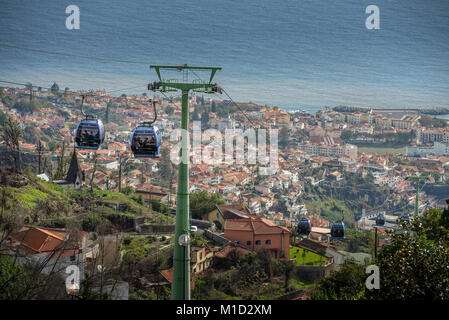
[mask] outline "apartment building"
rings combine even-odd
[[[416,133],[416,136],[420,144],[421,143],[439,142],[448,143],[449,141],[449,129],[445,128],[419,128]]]
[[[313,155],[317,155],[319,154],[331,156],[348,155],[353,157],[357,157],[358,150],[357,146],[351,144],[337,145],[314,144],[310,143],[304,143],[299,145],[299,149]]]

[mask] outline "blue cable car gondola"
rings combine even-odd
[[[88,115],[84,114],[82,108],[84,100],[84,96],[83,94],[81,105],[81,114],[85,115],[85,119],[80,122],[77,127],[75,134],[75,140],[77,148],[82,149],[98,150],[98,149],[105,138],[105,133],[104,126],[101,120],[92,115]]]
[[[162,140],[160,130],[156,127],[151,125],[147,125],[143,124],[135,129],[132,134],[131,143],[131,149],[133,153],[136,158],[153,158],[157,157],[160,153],[160,148]]]
[[[131,141],[131,149],[133,153],[136,158],[156,158],[160,153],[160,149],[162,142],[162,137],[159,129],[152,124],[157,120],[157,114],[154,100],[152,103],[153,105],[155,117],[153,121],[149,122],[145,122],[134,129],[132,134]]]
[[[86,149],[97,150],[101,144],[104,140],[105,136],[104,126],[101,120],[93,118],[90,116],[86,116],[86,119],[82,120],[78,125],[76,130],[75,139],[76,144],[78,149]]]
[[[384,215],[383,214],[379,214],[376,218],[376,224],[379,225],[384,225],[386,220]]]
[[[408,214],[402,214],[399,218],[400,222],[410,222],[410,218]]]
[[[343,239],[345,236],[345,227],[344,222],[336,222],[332,224],[331,229],[331,238],[334,239]]]
[[[304,218],[303,218],[298,222],[297,229],[297,234],[301,236],[307,236],[310,234],[311,230],[311,223],[308,219]]]

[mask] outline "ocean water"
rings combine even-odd
[[[62,88],[78,89],[85,88],[114,90],[139,86],[143,87],[115,93],[146,93],[145,84],[156,79],[155,71],[149,69],[149,64],[178,64],[222,66],[223,70],[217,73],[216,80],[237,101],[250,101],[284,108],[313,110],[321,106],[332,106],[343,104],[383,107],[409,107],[432,106],[449,107],[449,0],[281,0],[193,0],[143,0],[125,1],[103,0],[16,0],[12,1],[0,0],[0,42],[37,49],[143,62],[143,64],[128,64],[76,58],[0,47],[0,79],[49,87],[55,80]],[[373,3],[380,8],[380,30],[368,30],[365,26],[365,8]],[[76,4],[80,10],[80,30],[68,30],[65,26],[66,6]]]

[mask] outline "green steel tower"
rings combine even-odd
[[[427,177],[417,176],[413,176],[406,178],[409,180],[415,181],[416,183],[416,188],[415,205],[415,217],[419,216],[418,215],[419,203],[419,181],[421,180],[425,180],[426,178]]]
[[[159,80],[148,85],[148,90],[164,92],[181,90],[182,94],[182,116],[181,125],[183,129],[181,147],[181,161],[179,165],[175,233],[175,241],[173,267],[172,300],[190,300],[190,257],[189,192],[189,136],[188,132],[189,124],[189,106],[188,102],[190,90],[206,93],[222,93],[221,89],[216,83],[212,83],[213,78],[217,70],[221,70],[221,67],[195,67],[186,65],[176,66],[168,66],[152,65],[149,67],[155,69],[158,76]],[[161,70],[169,70],[182,72],[182,81],[170,80],[165,80],[161,74]],[[195,71],[210,71],[209,81],[203,81],[198,78],[191,81],[188,80],[189,71],[196,75]]]

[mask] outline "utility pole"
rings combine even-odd
[[[27,83],[26,85],[27,89],[30,91],[29,98],[31,104],[32,101],[32,97],[33,97],[32,93],[33,85],[31,83]]]
[[[416,182],[416,188],[415,205],[415,217],[419,216],[418,215],[419,207],[419,184],[420,180],[425,180],[426,178],[427,177],[417,176],[411,176],[406,179],[414,181]]]
[[[41,162],[42,156],[43,146],[41,140],[39,140],[39,142],[37,146],[38,156],[38,173],[36,174],[40,174],[42,171],[42,165],[41,167],[42,160]]]
[[[122,157],[120,154],[119,159],[119,168],[118,187],[120,193],[121,191],[121,182],[122,166]]]
[[[188,132],[189,126],[189,103],[188,99],[190,89],[196,92],[211,93],[221,93],[222,89],[212,82],[214,76],[217,70],[221,70],[221,67],[194,67],[186,65],[174,66],[166,66],[152,65],[149,67],[156,70],[159,80],[148,85],[148,90],[164,92],[181,90],[182,94],[182,115],[181,126],[183,130],[181,146],[181,162],[179,163],[178,182],[174,250],[173,269],[172,300],[190,300],[190,232],[189,217],[190,213],[189,206],[189,136]],[[179,82],[162,79],[161,70],[165,70],[182,72],[182,80]],[[196,75],[195,71],[210,71],[210,76],[209,81],[203,81],[199,78],[192,81],[188,79],[189,71],[191,71]]]
[[[374,251],[374,255],[375,261],[377,261],[377,257],[378,245],[378,229],[377,227],[373,227],[375,228],[375,236]]]

